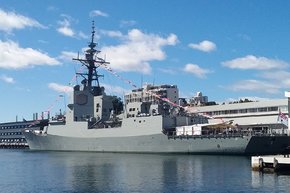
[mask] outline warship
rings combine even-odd
[[[178,89],[176,85],[161,85],[157,86],[151,85],[133,89],[130,93],[126,94],[123,101],[119,97],[115,96],[107,95],[104,88],[99,84],[99,79],[102,75],[98,73],[100,67],[110,71],[109,62],[97,55],[101,52],[96,49],[97,44],[94,41],[95,29],[93,24],[91,36],[91,40],[83,57],[79,57],[72,59],[79,62],[86,68],[86,72],[78,73],[83,79],[80,85],[75,85],[73,89],[72,100],[67,106],[65,118],[57,121],[47,121],[38,123],[38,129],[25,128],[22,132],[31,150],[64,151],[120,152],[125,153],[172,153],[195,154],[217,154],[224,155],[228,154],[241,155],[254,155],[277,154],[285,153],[290,145],[290,135],[283,133],[259,132],[249,129],[243,130],[234,125],[230,122],[213,121],[208,117],[198,113],[190,111],[185,107],[178,105]]]

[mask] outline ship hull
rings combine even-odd
[[[206,154],[235,155],[256,155],[279,154],[283,153],[286,148],[290,145],[290,137],[286,136],[277,136],[273,137],[269,136],[254,136],[215,138],[202,137],[190,138],[183,138],[179,137],[175,138],[169,138],[162,134],[158,134],[142,136],[120,137],[92,138],[67,137],[47,134],[41,135],[30,132],[25,132],[24,134],[31,150],[63,151],[80,151],[103,152],[141,153],[172,153],[195,154]]]

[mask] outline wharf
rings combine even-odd
[[[290,173],[290,158],[289,154],[285,154],[287,155],[276,155],[258,156],[252,156],[251,158],[251,162],[252,170],[257,171],[273,173],[275,172],[282,173]]]

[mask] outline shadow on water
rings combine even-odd
[[[251,171],[250,161],[249,157],[233,156],[180,155],[172,155],[164,154],[160,155],[150,154],[86,153],[74,152],[42,152],[23,150],[1,150],[0,162],[1,166],[0,185],[3,192],[13,192],[17,193],[36,192],[142,192],[247,192],[274,192],[278,190],[284,192],[290,188],[288,183],[290,176],[285,175],[263,174]]]

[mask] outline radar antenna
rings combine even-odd
[[[97,56],[100,52],[100,51],[95,49],[95,48],[97,45],[98,44],[94,42],[95,30],[94,21],[92,21],[92,25],[91,40],[88,45],[89,49],[88,48],[85,52],[85,59],[82,59],[78,56],[77,58],[73,58],[73,60],[76,60],[80,62],[87,68],[87,72],[83,73],[77,73],[77,74],[82,76],[85,79],[82,81],[85,87],[91,90],[93,90],[94,87],[100,87],[99,82],[99,77],[103,77],[103,75],[99,75],[97,71],[97,69],[99,66],[109,64],[109,62],[107,62],[103,59]],[[96,85],[92,84],[96,81]]]

